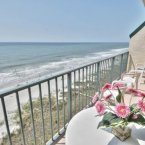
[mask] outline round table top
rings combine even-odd
[[[132,129],[131,137],[130,137],[124,141],[123,142],[121,141],[111,133],[111,128],[103,129],[99,128],[98,130],[97,127],[100,120],[101,122],[102,117],[96,116],[97,114],[95,107],[91,107],[80,112],[73,117],[69,123],[66,131],[66,135],[65,139],[66,141],[66,145],[145,145],[145,127],[132,123],[130,126]]]

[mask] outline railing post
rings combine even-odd
[[[10,127],[9,125],[7,113],[5,103],[3,96],[1,99],[2,105],[4,116],[5,123],[8,136],[9,141],[9,145],[12,145],[11,135],[10,130],[9,126]]]
[[[128,72],[129,71],[128,68],[128,63],[130,63],[128,57],[129,59],[129,52],[126,52],[127,57],[126,58],[125,69],[127,70],[124,70]]]
[[[88,103],[88,81],[87,83],[88,79],[88,66],[86,66],[86,106]]]
[[[45,145],[45,127],[44,124],[45,126],[44,121],[44,113],[43,109],[44,111],[43,106],[44,108],[43,104],[42,91],[41,84],[39,83],[38,87],[39,85],[39,92],[40,102],[41,110],[41,114],[42,128],[43,142]]]
[[[56,97],[56,105],[57,109],[56,107],[57,115],[57,122],[58,120],[57,124],[57,129],[59,134],[60,127],[59,129],[59,106],[58,93],[58,86],[57,77],[55,77],[55,83]]]
[[[78,76],[79,86],[79,90],[78,94],[79,100],[78,99],[79,107],[78,105],[79,108],[79,112],[81,110],[80,103],[81,103],[80,94],[80,68],[78,71]],[[89,94],[90,94],[90,93],[89,92]]]
[[[113,78],[113,73],[112,73],[114,69],[114,67],[115,57],[112,57],[111,65],[110,74],[110,84],[112,82]]]
[[[96,85],[97,87],[96,88],[96,92],[99,91],[100,85],[100,73],[99,75],[100,71],[100,62],[98,62],[97,65],[97,75],[96,73],[97,77]]]
[[[50,80],[47,81],[48,87],[48,95],[49,105],[49,109],[50,121],[50,125],[51,133],[52,141],[54,141],[53,134],[54,136],[53,131],[53,123],[52,110],[52,103],[51,96],[51,92],[50,88],[51,90],[50,85]]]
[[[123,69],[123,54],[121,54],[121,58],[120,65],[120,77],[121,77]]]
[[[21,109],[20,105],[20,101],[18,91],[16,93],[16,98],[18,109],[19,116],[20,120],[21,132],[22,133],[23,145],[26,145],[24,131],[24,127],[23,122]]]
[[[71,89],[72,91],[71,86],[71,73],[70,71],[67,75],[67,79],[68,89],[68,119],[69,121],[72,117],[72,93]]]
[[[28,87],[29,100],[30,106],[31,118],[32,128],[32,132],[34,141],[34,145],[36,145],[36,136],[35,129],[34,118],[33,107],[32,98],[31,89],[32,88]]]

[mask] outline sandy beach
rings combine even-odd
[[[14,94],[10,94],[12,95],[5,96],[5,102],[7,113],[8,115],[10,128],[11,132],[14,130],[14,125],[12,117],[15,113],[15,112],[17,109],[16,95]],[[28,88],[24,90],[19,92],[19,95],[21,107],[28,102],[29,102]],[[31,88],[32,95],[31,93],[32,97],[32,100],[36,100],[40,96],[39,94],[39,90],[38,85]],[[44,97],[48,96],[48,87],[47,83],[43,83],[42,86],[42,97]],[[55,85],[55,80],[51,80],[53,81],[50,81],[51,93],[52,96],[56,96]],[[0,127],[0,136],[1,138],[2,134],[5,134],[6,133],[5,126],[3,125],[1,126]],[[4,116],[3,118],[3,113],[1,103],[0,105],[0,113],[1,119],[0,117],[0,122],[3,122]],[[61,83],[58,83],[58,90],[63,88]],[[60,98],[60,90],[58,93],[58,98]],[[61,80],[59,77],[58,82],[61,82]],[[65,87],[67,87],[66,84]],[[66,83],[66,78],[65,81]]]
[[[13,118],[14,115],[17,109],[18,109],[17,104],[16,98],[16,94],[11,94],[7,96],[5,96],[5,103],[8,117],[10,129],[10,132],[12,132],[18,128],[18,126],[14,123]],[[24,89],[26,90],[19,91],[19,96],[21,108],[22,110],[22,106],[29,102],[29,98],[28,89]],[[31,87],[31,90],[32,100],[34,100],[38,99],[40,95],[39,94],[39,89],[38,85]],[[58,77],[57,80],[58,95],[58,99],[62,99],[62,93],[63,89],[62,82],[62,77]],[[51,97],[56,97],[56,84],[55,79],[51,79],[53,80],[50,80],[50,89]],[[46,82],[41,84],[42,93],[42,97],[48,97],[48,83]],[[0,138],[1,138],[6,135],[6,129],[4,124],[0,126]],[[66,92],[68,91],[67,86],[67,75],[64,75],[64,92]],[[4,122],[3,121],[4,118],[1,103],[0,106],[0,113],[1,119],[0,117],[0,122]],[[86,82],[85,75],[84,73],[84,80],[82,80],[82,71],[80,71],[80,82],[84,81],[85,82]],[[76,73],[75,82],[79,82],[79,79],[78,72]],[[74,72],[72,75],[72,90],[74,86]]]

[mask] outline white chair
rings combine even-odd
[[[144,73],[145,75],[145,65],[140,63],[139,63],[135,65],[135,69],[134,70],[130,70],[129,73],[130,73],[134,74],[132,73],[139,74],[140,74],[139,81],[140,83],[142,79],[145,78]],[[145,84],[145,79],[144,82]]]
[[[121,77],[121,80],[119,81],[124,81],[122,82],[126,83],[126,87],[136,87],[136,89],[138,89],[138,85],[139,79],[141,74],[137,72],[131,72],[127,73],[123,73]]]

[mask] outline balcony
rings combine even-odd
[[[19,144],[28,145],[45,145],[56,144],[60,139],[64,137],[65,131],[69,122],[74,115],[83,109],[87,108],[91,106],[90,97],[94,95],[105,82],[111,82],[116,79],[119,79],[122,73],[126,71],[128,58],[128,50],[99,60],[95,62],[63,73],[49,78],[44,78],[36,82],[8,90],[4,92],[1,92],[0,97],[1,101],[0,106],[0,125],[2,129],[0,132],[1,138],[0,143],[4,145],[8,144],[13,145],[21,145]]]

